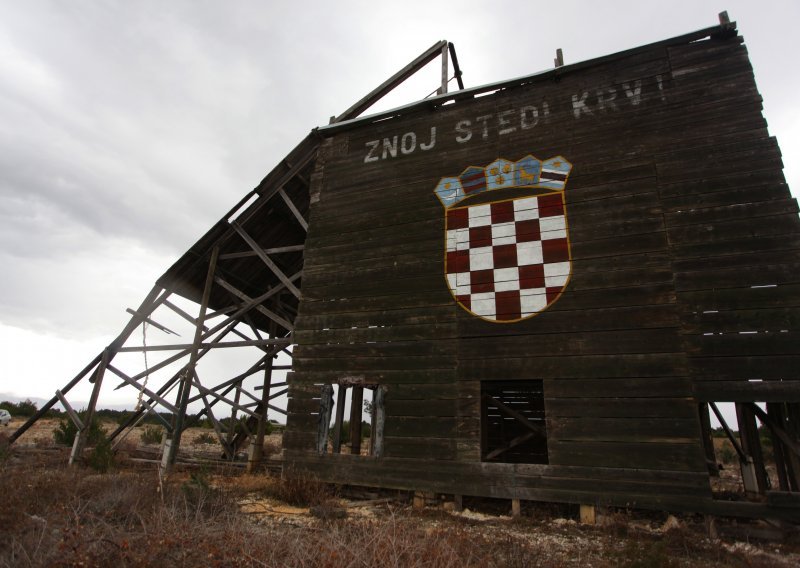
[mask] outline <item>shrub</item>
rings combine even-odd
[[[334,496],[330,486],[318,480],[314,475],[304,471],[286,470],[276,488],[276,497],[290,505],[302,507],[310,507],[323,505],[329,502]]]
[[[213,444],[217,443],[217,438],[212,433],[204,432],[195,438],[195,443],[200,444]]]
[[[160,444],[162,439],[164,430],[161,426],[153,425],[148,425],[143,428],[141,434],[140,439],[143,444]]]
[[[719,453],[723,464],[727,464],[734,463],[738,458],[737,454],[729,442],[725,442],[720,449]]]
[[[72,446],[77,434],[77,427],[68,416],[67,417],[60,420],[58,426],[53,432],[54,441],[58,444]],[[93,446],[106,437],[97,417],[94,417],[89,425],[87,442]],[[83,410],[77,413],[82,422],[86,423],[86,411]]]
[[[24,401],[16,403],[8,401],[4,401],[0,402],[0,408],[7,410],[12,416],[25,417],[30,417],[37,412],[37,407],[36,403],[28,399]]]
[[[101,473],[106,473],[112,466],[114,462],[114,455],[110,440],[104,435],[97,443],[94,448],[90,453],[87,460],[88,465],[93,469]]]

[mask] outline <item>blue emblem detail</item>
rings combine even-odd
[[[541,162],[532,155],[527,155],[516,163],[515,178],[515,185],[520,186],[535,186],[539,181],[539,177],[541,170]]]
[[[452,177],[445,178],[442,178],[434,191],[446,209],[455,203],[462,200],[465,197],[463,188],[459,179]]]
[[[540,187],[560,190],[564,189],[568,177],[572,167],[571,163],[561,156],[557,156],[543,161],[540,177]]]
[[[503,159],[499,159],[488,165],[485,170],[487,189],[492,190],[514,186],[514,163],[508,160]]]

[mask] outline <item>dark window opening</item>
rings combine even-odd
[[[382,454],[384,415],[384,388],[377,385],[336,384],[323,386],[319,418],[318,443],[318,453],[348,454],[378,457]]]
[[[542,380],[530,380],[526,381],[485,381],[481,383],[482,437],[481,453],[482,461],[504,463],[524,463],[547,464],[548,460],[545,412]]]

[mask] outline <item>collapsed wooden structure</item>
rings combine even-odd
[[[800,356],[797,325],[800,302],[800,219],[784,179],[778,144],[768,134],[746,49],[734,25],[722,19],[719,26],[589,61],[555,68],[535,75],[447,93],[447,42],[438,44],[328,126],[318,128],[165,274],[115,342],[51,401],[67,404],[63,394],[84,376],[93,376],[96,393],[108,370],[142,391],[142,376],[126,376],[110,363],[132,331],[173,293],[199,303],[194,343],[179,346],[186,362],[142,408],[160,406],[175,411],[164,463],[174,460],[188,402],[201,399],[210,418],[217,400],[254,417],[250,435],[258,449],[266,413],[277,393],[289,388],[283,463],[331,482],[447,494],[651,508],[799,520],[800,508]],[[225,345],[261,349],[264,356],[244,375],[265,374],[260,397],[242,390],[243,375],[205,386],[194,369],[206,351]],[[446,66],[437,96],[396,109],[356,119],[378,96],[440,53]],[[713,493],[708,480],[718,472],[709,414],[716,413],[737,450],[747,499],[726,500]],[[282,384],[271,382],[274,355],[292,345],[292,370]],[[774,451],[772,487],[757,424],[767,427]],[[739,434],[727,425],[718,404],[735,403]],[[242,323],[251,331],[238,341],[221,341]],[[236,449],[214,419],[227,455]],[[369,444],[361,444],[363,422],[370,424]],[[179,392],[173,404],[163,396],[173,385]]]

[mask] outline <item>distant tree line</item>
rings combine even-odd
[[[22,402],[0,401],[0,408],[7,410],[13,417],[22,418],[29,418],[37,412],[38,408],[36,403],[28,399]],[[95,413],[96,419],[121,424],[128,420],[136,413],[132,410],[97,409]],[[190,426],[210,429],[214,428],[210,419],[201,414],[187,414],[186,423]],[[155,413],[148,413],[139,424],[160,425],[164,424]],[[57,418],[66,418],[66,412],[58,409],[50,409],[44,417]],[[267,428],[267,433],[281,429],[282,425],[270,419]],[[172,420],[172,414],[167,412],[158,412],[159,416],[168,422]],[[219,421],[226,427],[230,422],[230,418],[224,418]],[[78,410],[79,415],[83,414],[83,409]],[[237,430],[242,427],[237,424]]]

